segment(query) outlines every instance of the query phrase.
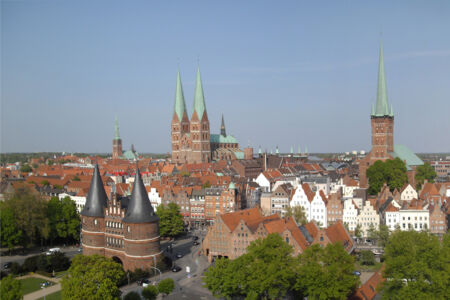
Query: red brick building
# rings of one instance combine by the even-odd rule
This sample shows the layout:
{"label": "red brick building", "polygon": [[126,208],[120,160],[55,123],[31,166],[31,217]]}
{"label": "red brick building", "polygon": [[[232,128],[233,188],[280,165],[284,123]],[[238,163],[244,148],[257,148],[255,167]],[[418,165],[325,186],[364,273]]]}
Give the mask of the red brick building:
{"label": "red brick building", "polygon": [[125,198],[119,199],[115,193],[108,200],[99,172],[96,165],[85,206],[81,213],[82,225],[82,246],[84,255],[97,254],[112,258],[122,264],[125,270],[146,269],[156,265],[163,255],[160,248],[159,219],[154,212],[149,200],[138,168],[136,175],[132,194],[130,199]]}

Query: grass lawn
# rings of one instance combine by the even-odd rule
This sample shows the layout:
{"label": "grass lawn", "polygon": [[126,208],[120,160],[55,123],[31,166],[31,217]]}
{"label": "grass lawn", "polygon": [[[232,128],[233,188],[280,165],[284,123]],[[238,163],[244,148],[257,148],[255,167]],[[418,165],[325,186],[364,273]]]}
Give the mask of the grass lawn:
{"label": "grass lawn", "polygon": [[39,278],[29,277],[31,278],[22,279],[20,280],[22,284],[22,291],[24,295],[38,290],[41,288],[41,284],[46,281],[46,280]]}
{"label": "grass lawn", "polygon": [[[60,291],[47,295],[45,299],[48,300],[60,300],[62,299],[61,292],[62,291]],[[40,298],[37,300],[42,300],[45,298]]]}
{"label": "grass lawn", "polygon": [[382,263],[377,262],[376,261],[374,265],[363,265],[358,263],[360,262],[356,262],[355,265],[356,270],[360,271],[364,271],[373,272],[377,271],[381,268],[382,264]]}

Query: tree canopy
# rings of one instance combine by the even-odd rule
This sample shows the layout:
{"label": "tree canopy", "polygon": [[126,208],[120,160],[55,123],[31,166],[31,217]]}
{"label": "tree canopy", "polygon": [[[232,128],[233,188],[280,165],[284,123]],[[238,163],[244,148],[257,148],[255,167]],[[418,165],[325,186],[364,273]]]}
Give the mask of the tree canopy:
{"label": "tree canopy", "polygon": [[383,275],[386,280],[382,287],[382,294],[384,299],[447,299],[450,294],[450,238],[447,233],[440,242],[439,238],[426,232],[406,231],[395,231],[389,239],[385,249],[385,268]]}
{"label": "tree canopy", "polygon": [[284,242],[278,234],[270,234],[264,239],[259,239],[251,243],[247,249],[247,253],[232,261],[224,258],[221,258],[216,261],[215,266],[211,267],[205,274],[204,281],[208,289],[212,292],[214,296],[224,297],[228,299],[237,296],[242,296],[248,299],[254,299],[263,298],[274,299],[284,296],[292,287],[295,281],[295,274],[293,268],[295,260],[292,254],[293,250],[291,246]]}
{"label": "tree canopy", "polygon": [[159,292],[160,293],[168,295],[174,290],[175,286],[174,280],[171,278],[167,278],[162,280],[158,283],[158,287],[157,289]]}
{"label": "tree canopy", "polygon": [[60,200],[58,197],[52,197],[48,204],[48,208],[47,213],[49,222],[50,230],[50,239],[53,240],[59,238],[66,241],[78,241],[80,232],[80,218],[76,206],[75,202],[68,197],[66,197]]}
{"label": "tree canopy", "polygon": [[169,203],[167,207],[162,204],[157,207],[156,213],[160,219],[159,224],[160,235],[164,237],[175,237],[179,235],[184,232],[184,228],[183,217],[180,213],[180,208],[177,204],[173,203]]}
{"label": "tree canopy", "polygon": [[72,264],[68,271],[68,275],[65,276],[62,281],[62,299],[70,299],[120,299],[120,292],[118,285],[125,274],[121,265],[110,259],[97,255],[86,256],[82,255],[77,255],[72,259]]}
{"label": "tree canopy", "polygon": [[304,225],[309,222],[308,221],[305,212],[304,208],[301,206],[288,206],[286,210],[285,217],[293,217],[293,218],[298,225]]}
{"label": "tree canopy", "polygon": [[392,160],[386,160],[385,162],[378,160],[371,166],[367,169],[366,174],[368,179],[369,185],[369,194],[374,195],[380,192],[382,187],[384,183],[387,183],[392,192],[396,187],[399,191],[403,185],[408,182],[408,178],[406,172],[407,171],[405,163],[399,158],[396,158]]}
{"label": "tree canopy", "polygon": [[0,295],[2,300],[19,300],[23,297],[21,289],[21,283],[20,281],[13,278],[12,275],[10,275],[3,278],[2,278],[0,286]]}
{"label": "tree canopy", "polygon": [[353,274],[354,268],[354,258],[346,252],[343,246],[339,242],[334,244],[328,244],[325,248],[317,244],[311,245],[303,254],[298,256],[298,274],[296,278],[295,288],[298,298],[303,299],[304,296],[310,299],[347,299],[348,295],[356,289],[359,284],[359,278]]}
{"label": "tree canopy", "polygon": [[21,166],[20,171],[23,172],[27,173],[32,172],[32,168],[27,164],[23,164],[25,165]]}
{"label": "tree canopy", "polygon": [[424,163],[423,165],[417,167],[416,172],[415,178],[416,182],[416,187],[419,191],[420,190],[425,180],[429,182],[433,183],[437,175],[433,167],[428,163]]}
{"label": "tree canopy", "polygon": [[147,300],[155,300],[157,297],[159,292],[157,287],[152,285],[149,285],[143,289],[142,292],[142,296]]}
{"label": "tree canopy", "polygon": [[4,207],[0,202],[0,219],[1,233],[0,231],[1,243],[2,245],[8,247],[9,250],[12,250],[16,246],[20,244],[23,238],[23,233],[21,229],[17,226],[14,215],[14,211],[12,207]]}

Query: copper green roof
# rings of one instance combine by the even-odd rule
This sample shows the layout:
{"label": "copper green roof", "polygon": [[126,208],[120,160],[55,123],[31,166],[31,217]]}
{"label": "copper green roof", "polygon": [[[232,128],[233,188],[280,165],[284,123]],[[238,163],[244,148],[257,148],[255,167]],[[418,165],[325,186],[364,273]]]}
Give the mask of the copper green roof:
{"label": "copper green roof", "polygon": [[194,110],[197,114],[197,115],[200,121],[201,120],[206,109],[202,84],[200,70],[198,66],[197,74],[195,91],[194,100]]}
{"label": "copper green roof", "polygon": [[133,152],[132,150],[128,150],[123,153],[123,157],[128,160],[137,160],[139,155],[138,154],[137,152]]}
{"label": "copper green roof", "polygon": [[236,189],[235,184],[232,182],[231,181],[228,188],[231,189]]}
{"label": "copper green roof", "polygon": [[407,147],[403,145],[394,145],[394,152],[389,153],[394,158],[399,158],[403,161],[405,161],[408,169],[410,169],[410,166],[414,166],[423,165],[424,163],[416,154]]}
{"label": "copper green roof", "polygon": [[388,116],[393,117],[393,113],[392,108],[390,112],[388,101],[386,81],[384,65],[383,50],[382,44],[380,41],[379,67],[378,74],[378,78],[377,97],[375,110],[374,112],[372,108],[372,116],[378,117],[383,116]]}
{"label": "copper green roof", "polygon": [[118,119],[116,115],[115,120],[115,135],[114,140],[120,140],[119,130]]}
{"label": "copper green roof", "polygon": [[220,134],[211,134],[210,137],[210,142],[213,143],[238,143],[238,141],[231,135],[224,136]]}
{"label": "copper green roof", "polygon": [[244,159],[245,155],[244,157],[244,152],[240,151],[235,151],[234,154],[236,158],[236,159],[240,160]]}
{"label": "copper green roof", "polygon": [[180,122],[181,121],[184,113],[186,110],[186,105],[185,103],[183,90],[181,80],[180,73],[178,70],[177,76],[176,91],[175,100],[174,111],[177,115]]}

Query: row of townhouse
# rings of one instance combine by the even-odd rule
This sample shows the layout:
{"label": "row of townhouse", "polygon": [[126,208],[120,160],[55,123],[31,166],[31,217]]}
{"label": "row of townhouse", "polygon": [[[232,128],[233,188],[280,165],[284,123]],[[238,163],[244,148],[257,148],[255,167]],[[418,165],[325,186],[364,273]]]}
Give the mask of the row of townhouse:
{"label": "row of townhouse", "polygon": [[222,215],[218,215],[216,220],[213,225],[209,227],[208,232],[202,244],[202,248],[203,254],[207,256],[210,262],[216,258],[223,257],[234,259],[246,253],[249,244],[257,239],[264,238],[269,234],[276,233],[280,235],[285,242],[293,247],[293,255],[297,255],[303,253],[307,248],[313,244],[319,244],[325,246],[330,243],[334,243],[338,242],[342,243],[347,252],[351,253],[354,248],[353,241],[350,235],[341,222],[336,223],[327,228],[319,228],[314,222],[310,222],[302,226],[298,226],[292,218],[281,218],[279,214],[273,214],[265,217],[258,208],[252,208]]}

